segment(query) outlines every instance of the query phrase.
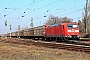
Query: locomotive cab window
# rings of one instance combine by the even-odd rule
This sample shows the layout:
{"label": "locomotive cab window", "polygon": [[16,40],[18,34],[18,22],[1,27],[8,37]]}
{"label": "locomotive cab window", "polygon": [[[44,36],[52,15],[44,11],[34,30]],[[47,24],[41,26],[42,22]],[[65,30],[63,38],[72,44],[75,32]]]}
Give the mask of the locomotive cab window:
{"label": "locomotive cab window", "polygon": [[68,28],[78,28],[78,25],[74,24],[68,24],[68,26],[67,24]]}

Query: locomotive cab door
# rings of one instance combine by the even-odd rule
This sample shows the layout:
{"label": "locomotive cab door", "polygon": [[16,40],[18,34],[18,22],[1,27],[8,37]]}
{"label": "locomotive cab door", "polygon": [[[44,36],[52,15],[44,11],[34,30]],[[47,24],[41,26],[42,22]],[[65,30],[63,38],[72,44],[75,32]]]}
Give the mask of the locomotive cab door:
{"label": "locomotive cab door", "polygon": [[62,36],[64,36],[65,32],[64,25],[62,25]]}

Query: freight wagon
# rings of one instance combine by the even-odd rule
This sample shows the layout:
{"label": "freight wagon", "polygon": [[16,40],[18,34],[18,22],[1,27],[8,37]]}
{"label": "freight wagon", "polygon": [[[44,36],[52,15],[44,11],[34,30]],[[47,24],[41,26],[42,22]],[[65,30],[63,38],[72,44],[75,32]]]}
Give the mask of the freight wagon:
{"label": "freight wagon", "polygon": [[35,28],[30,28],[30,37],[34,39],[43,39],[44,37],[44,32],[43,34],[44,30],[44,24],[43,26],[33,27]]}
{"label": "freight wagon", "polygon": [[39,39],[43,39],[44,37],[44,33],[43,35],[44,30],[44,26],[38,26],[40,27],[36,27],[23,30],[19,31],[20,36],[19,34],[19,36],[22,38],[26,38]]}

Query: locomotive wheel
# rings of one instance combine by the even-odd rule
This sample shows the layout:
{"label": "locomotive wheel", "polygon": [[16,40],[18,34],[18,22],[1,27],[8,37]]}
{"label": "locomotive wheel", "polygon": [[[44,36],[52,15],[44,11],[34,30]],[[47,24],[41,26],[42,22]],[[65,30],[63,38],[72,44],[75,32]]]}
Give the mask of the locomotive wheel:
{"label": "locomotive wheel", "polygon": [[63,39],[67,42],[70,41],[66,38]]}
{"label": "locomotive wheel", "polygon": [[45,37],[41,39],[43,40],[41,41],[45,41]]}
{"label": "locomotive wheel", "polygon": [[46,36],[44,40],[46,41],[47,40]]}
{"label": "locomotive wheel", "polygon": [[59,42],[58,38],[54,39],[57,41],[55,42]]}
{"label": "locomotive wheel", "polygon": [[58,38],[56,38],[55,41],[58,42],[61,40]]}
{"label": "locomotive wheel", "polygon": [[47,37],[45,37],[45,41],[48,41],[49,38]]}

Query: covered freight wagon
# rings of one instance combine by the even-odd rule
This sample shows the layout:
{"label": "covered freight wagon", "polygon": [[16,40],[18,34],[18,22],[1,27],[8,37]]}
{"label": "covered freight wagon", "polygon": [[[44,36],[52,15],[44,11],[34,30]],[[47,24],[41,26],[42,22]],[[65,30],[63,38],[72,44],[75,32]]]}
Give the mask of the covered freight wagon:
{"label": "covered freight wagon", "polygon": [[44,37],[44,25],[42,26],[35,27],[32,31],[29,32],[33,32],[34,36],[34,39],[43,39]]}
{"label": "covered freight wagon", "polygon": [[44,34],[43,35],[44,30],[44,26],[38,26],[40,27],[35,27],[35,36],[43,36]]}

